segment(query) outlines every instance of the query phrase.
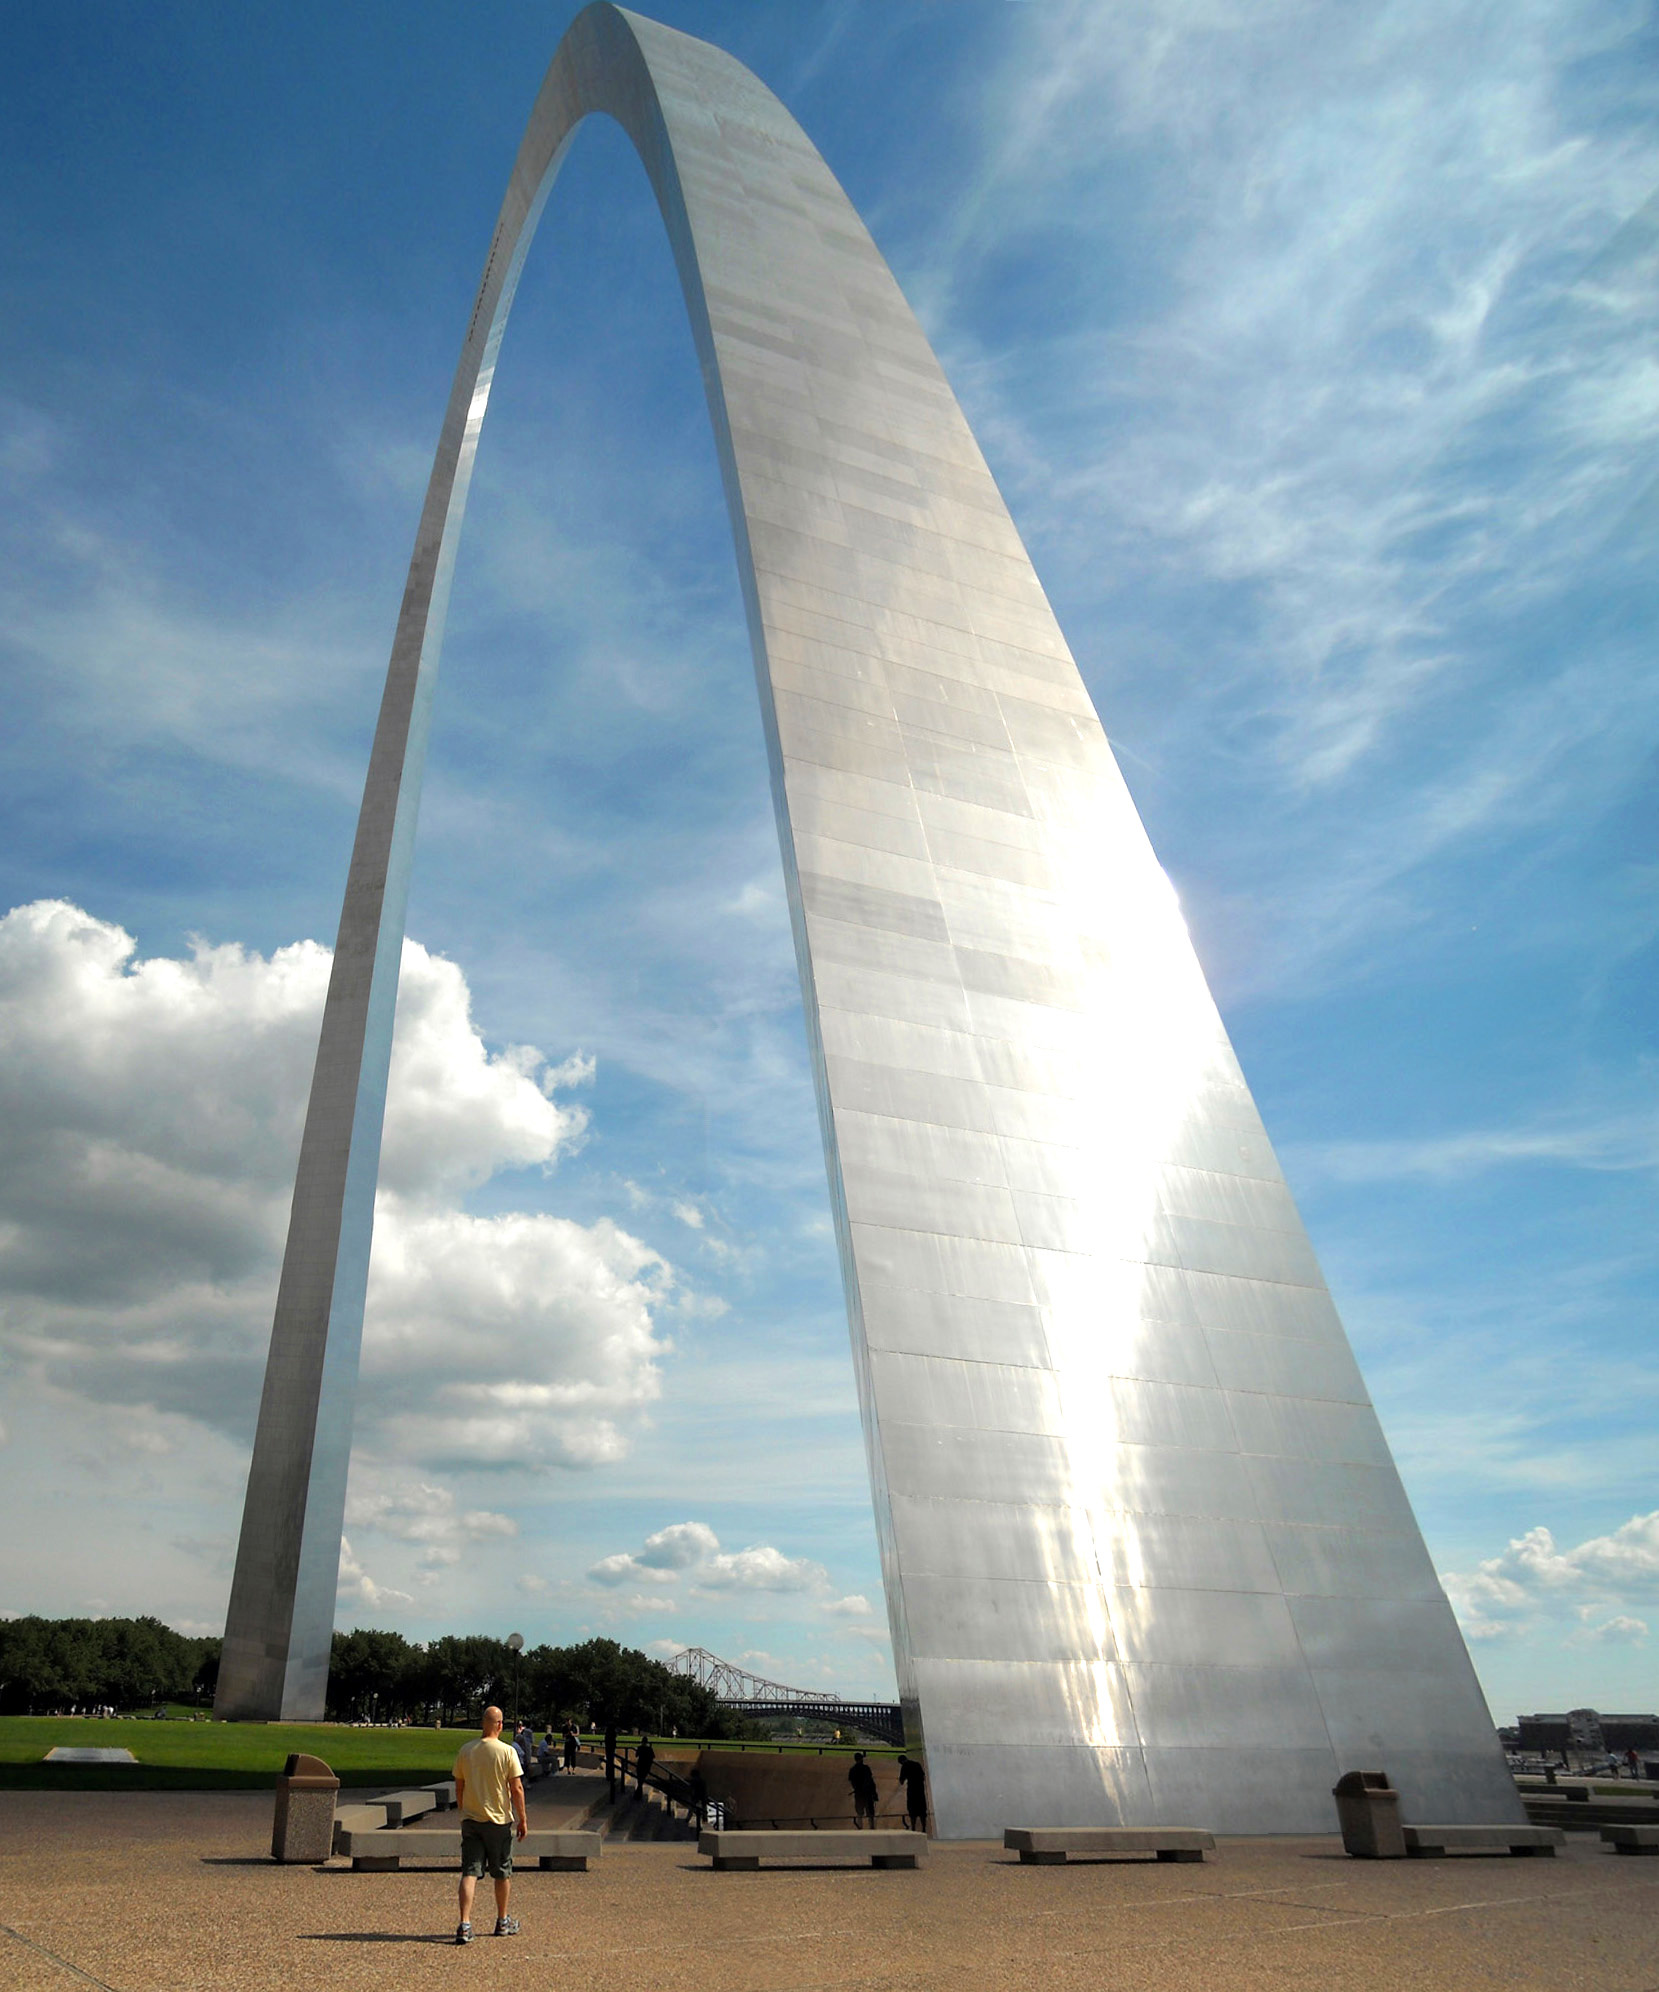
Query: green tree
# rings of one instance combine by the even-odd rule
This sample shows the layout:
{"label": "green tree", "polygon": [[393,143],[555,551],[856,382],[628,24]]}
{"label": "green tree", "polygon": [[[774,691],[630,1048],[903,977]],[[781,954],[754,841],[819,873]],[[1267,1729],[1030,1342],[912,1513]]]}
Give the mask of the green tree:
{"label": "green tree", "polygon": [[50,1620],[34,1616],[0,1623],[0,1710],[33,1712],[106,1705],[128,1709],[194,1694],[204,1665],[216,1664],[219,1641],[184,1636],[155,1618]]}
{"label": "green tree", "polygon": [[504,1641],[481,1635],[441,1637],[426,1648],[432,1698],[438,1706],[442,1723],[475,1721],[486,1704],[510,1699],[513,1659]]}
{"label": "green tree", "polygon": [[333,1635],[327,1699],[330,1714],[338,1719],[393,1719],[409,1714],[416,1695],[415,1665],[419,1652],[400,1632],[359,1629]]}
{"label": "green tree", "polygon": [[525,1656],[527,1680],[533,1682],[534,1706],[555,1720],[569,1714],[593,1728],[613,1721],[620,1727],[720,1738],[742,1735],[750,1726],[723,1709],[712,1694],[641,1652],[602,1638],[563,1648],[541,1646]]}

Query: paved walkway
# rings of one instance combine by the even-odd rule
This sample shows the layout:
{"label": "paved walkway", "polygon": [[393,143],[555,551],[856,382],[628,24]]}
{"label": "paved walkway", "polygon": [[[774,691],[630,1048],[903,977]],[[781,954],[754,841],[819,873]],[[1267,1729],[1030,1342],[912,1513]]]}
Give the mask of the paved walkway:
{"label": "paved walkway", "polygon": [[560,1773],[555,1776],[530,1780],[525,1786],[527,1817],[533,1829],[549,1829],[578,1826],[593,1809],[608,1799],[608,1785],[602,1773]]}
{"label": "paved walkway", "polygon": [[716,1875],[683,1844],[612,1847],[589,1875],[526,1874],[514,1888],[524,1936],[453,1948],[454,1871],[356,1875],[344,1867],[275,1869],[266,1858],[271,1800],[257,1794],[11,1794],[0,1806],[0,1986],[38,1992],[241,1992],[241,1988],[552,1987],[581,1992],[1023,1992],[1259,1992],[1377,1992],[1534,1987],[1542,1992],[1659,1992],[1659,1860],[1619,1858],[1580,1838],[1553,1862],[1492,1859],[1374,1864],[1346,1861],[1334,1840],[1225,1841],[1205,1866],[1111,1865],[1023,1868],[989,1844],[937,1846],[922,1872],[808,1868]]}

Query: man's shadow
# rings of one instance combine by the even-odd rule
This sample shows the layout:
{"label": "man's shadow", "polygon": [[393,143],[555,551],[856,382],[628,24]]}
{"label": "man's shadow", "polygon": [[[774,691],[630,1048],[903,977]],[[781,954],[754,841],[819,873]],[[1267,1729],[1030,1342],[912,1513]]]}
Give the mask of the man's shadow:
{"label": "man's shadow", "polygon": [[454,1948],[454,1937],[439,1934],[372,1932],[327,1932],[323,1933],[301,1933],[300,1941],[323,1941],[345,1943],[380,1944],[444,1945]]}

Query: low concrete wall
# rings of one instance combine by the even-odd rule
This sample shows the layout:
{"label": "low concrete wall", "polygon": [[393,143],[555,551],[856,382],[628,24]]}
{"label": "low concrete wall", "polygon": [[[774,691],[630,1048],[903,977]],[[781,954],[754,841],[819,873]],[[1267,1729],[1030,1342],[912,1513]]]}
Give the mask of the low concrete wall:
{"label": "low concrete wall", "polygon": [[[816,1755],[704,1750],[695,1759],[706,1781],[711,1798],[725,1804],[728,1826],[816,1820],[827,1826],[853,1826],[853,1802],[847,1776],[852,1754]],[[877,1819],[882,1827],[903,1826],[905,1808],[893,1758],[870,1758],[877,1785]],[[682,1763],[689,1770],[692,1760],[688,1753]],[[680,1759],[670,1759],[678,1770]]]}

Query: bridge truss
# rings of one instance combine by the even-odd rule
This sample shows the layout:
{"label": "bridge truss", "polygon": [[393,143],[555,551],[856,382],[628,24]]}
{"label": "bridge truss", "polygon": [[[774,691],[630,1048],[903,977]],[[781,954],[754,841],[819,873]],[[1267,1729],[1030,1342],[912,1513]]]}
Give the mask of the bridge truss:
{"label": "bridge truss", "polygon": [[681,1652],[667,1663],[670,1669],[714,1694],[720,1704],[736,1713],[757,1718],[809,1716],[844,1727],[851,1727],[901,1747],[906,1739],[899,1704],[848,1700],[826,1692],[792,1687],[763,1678],[702,1648],[694,1647]]}

